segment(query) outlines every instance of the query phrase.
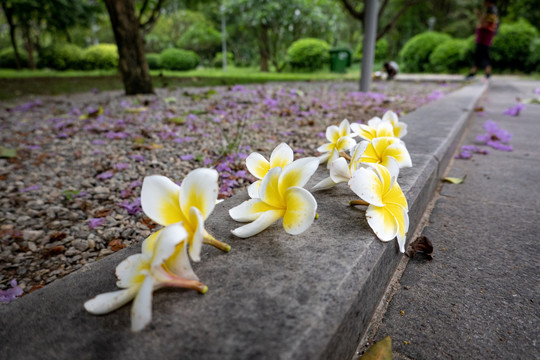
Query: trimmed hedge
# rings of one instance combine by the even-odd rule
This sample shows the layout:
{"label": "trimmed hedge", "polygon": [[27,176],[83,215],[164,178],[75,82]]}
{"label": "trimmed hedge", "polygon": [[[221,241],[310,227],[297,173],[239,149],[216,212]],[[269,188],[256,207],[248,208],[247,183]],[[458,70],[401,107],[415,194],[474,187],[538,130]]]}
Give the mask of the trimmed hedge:
{"label": "trimmed hedge", "polygon": [[83,58],[84,69],[114,69],[118,67],[118,55],[117,46],[114,44],[99,44],[91,46],[84,50]]}
{"label": "trimmed hedge", "polygon": [[161,57],[160,54],[154,53],[148,53],[145,55],[149,68],[149,69],[154,70],[162,69],[161,61]]}
{"label": "trimmed hedge", "polygon": [[323,40],[312,38],[305,38],[296,41],[287,49],[287,59],[292,68],[295,69],[310,71],[314,71],[319,69],[328,64],[329,60],[329,55],[330,45]]}
{"label": "trimmed hedge", "polygon": [[450,73],[455,72],[466,66],[465,52],[464,50],[467,46],[467,39],[452,39],[442,43],[435,48],[429,57],[430,67],[432,71]]}
{"label": "trimmed hedge", "polygon": [[536,38],[531,42],[530,49],[530,54],[528,60],[528,69],[533,72],[540,72],[540,38]]}
{"label": "trimmed hedge", "polygon": [[501,69],[524,70],[524,65],[528,62],[531,49],[530,46],[532,42],[538,35],[537,29],[525,20],[521,19],[520,21],[510,24],[501,24],[498,34],[496,34],[492,45],[491,56],[494,67]]}
{"label": "trimmed hedge", "polygon": [[400,51],[399,56],[403,71],[408,72],[420,72],[431,71],[431,67],[429,61],[429,57],[436,47],[452,38],[449,35],[436,32],[424,32],[413,37],[405,43],[404,47]]}
{"label": "trimmed hedge", "polygon": [[185,49],[193,51],[202,57],[207,61],[210,62],[218,51],[221,49],[221,33],[213,28],[213,27],[205,23],[196,23],[189,28],[180,38],[176,44],[178,48]]}
{"label": "trimmed hedge", "polygon": [[[375,47],[375,61],[383,61],[387,60],[389,44],[387,40],[383,38],[377,41]],[[355,57],[354,61],[361,61],[363,56],[363,41],[361,41],[356,49],[354,57]]]}
{"label": "trimmed hedge", "polygon": [[173,48],[165,49],[160,55],[161,59],[161,65],[163,69],[172,70],[178,70],[183,71],[195,69],[199,65],[200,61],[199,57],[196,53],[192,51]]}
{"label": "trimmed hedge", "polygon": [[83,69],[84,50],[81,48],[73,44],[59,43],[41,49],[39,55],[38,68],[49,68],[57,70],[78,69]]}
{"label": "trimmed hedge", "polygon": [[[6,48],[0,51],[0,68],[6,68],[15,69],[17,68],[16,63],[15,51],[11,48]],[[19,50],[19,54],[21,59],[21,67],[23,68],[27,67],[27,59],[26,54],[23,50]]]}
{"label": "trimmed hedge", "polygon": [[[221,68],[222,66],[223,59],[222,52],[218,52],[214,58],[213,62],[213,66],[216,68]],[[234,56],[232,52],[227,52],[226,54],[227,64],[228,66],[233,65],[234,61]]]}

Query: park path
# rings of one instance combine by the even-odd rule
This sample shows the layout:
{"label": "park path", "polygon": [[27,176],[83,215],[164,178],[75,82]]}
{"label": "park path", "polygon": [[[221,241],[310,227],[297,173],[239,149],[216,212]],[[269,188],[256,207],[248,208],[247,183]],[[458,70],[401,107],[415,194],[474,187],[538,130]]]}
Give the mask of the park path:
{"label": "park path", "polygon": [[518,116],[503,115],[504,110],[517,104],[516,98],[525,99],[535,97],[534,90],[540,88],[540,81],[518,81],[514,79],[498,78],[491,80],[489,89],[480,105],[485,111],[476,113],[461,145],[477,144],[475,137],[485,132],[482,126],[488,118],[498,123],[500,127],[514,133],[510,143],[515,147],[511,153],[490,149],[489,155],[474,154],[470,160],[453,160],[447,176],[458,177],[468,176],[462,184],[444,184],[423,233],[432,241],[434,249],[432,262],[418,256],[409,261],[400,281],[399,289],[391,300],[375,338],[379,340],[388,335],[393,339],[394,359],[540,359],[540,282],[540,239],[540,105],[528,104]]}

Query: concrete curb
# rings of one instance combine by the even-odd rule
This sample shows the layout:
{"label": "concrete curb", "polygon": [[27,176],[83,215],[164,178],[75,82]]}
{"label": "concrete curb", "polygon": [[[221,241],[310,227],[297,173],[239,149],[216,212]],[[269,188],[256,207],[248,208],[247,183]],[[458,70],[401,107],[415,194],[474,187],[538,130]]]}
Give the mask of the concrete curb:
{"label": "concrete curb", "polygon": [[[219,204],[207,223],[207,230],[217,238],[231,244],[232,252],[224,254],[210,247],[203,248],[202,261],[194,266],[196,272],[209,289],[206,295],[175,289],[158,291],[153,296],[153,323],[141,333],[130,333],[130,305],[104,316],[89,315],[83,308],[84,301],[100,293],[116,290],[114,272],[115,266],[129,255],[140,251],[139,246],[134,246],[107,257],[14,302],[0,308],[0,344],[4,357],[12,359],[51,358],[60,359],[90,359],[103,358],[126,359],[253,359],[342,359],[351,357],[401,257],[395,241],[383,243],[376,239],[365,219],[364,210],[348,207],[347,202],[355,196],[345,185],[330,190],[314,193],[319,205],[320,219],[304,234],[295,237],[285,234],[280,225],[274,225],[254,238],[238,240],[229,231],[238,226],[228,215],[228,209],[245,200],[247,195],[239,195]],[[488,85],[475,83],[402,117],[409,127],[409,134],[405,139],[413,160],[413,168],[403,169],[399,180],[409,202],[410,234],[416,227],[467,125],[470,113]],[[326,169],[320,168],[312,180],[312,185],[326,176]]]}

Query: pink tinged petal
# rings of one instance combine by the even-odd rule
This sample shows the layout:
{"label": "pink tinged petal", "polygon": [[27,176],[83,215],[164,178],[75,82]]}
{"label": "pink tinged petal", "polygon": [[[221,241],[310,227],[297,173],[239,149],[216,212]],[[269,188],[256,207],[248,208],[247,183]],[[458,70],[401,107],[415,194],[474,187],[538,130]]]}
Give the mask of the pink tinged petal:
{"label": "pink tinged petal", "polygon": [[191,258],[194,262],[200,261],[200,255],[204,234],[204,220],[202,215],[200,211],[196,207],[192,207],[189,213],[189,217],[190,223],[194,229],[194,231],[191,237],[189,245],[189,254]]}
{"label": "pink tinged petal", "polygon": [[331,177],[327,177],[315,185],[311,190],[312,191],[316,191],[329,189],[337,185],[332,179]]}
{"label": "pink tinged petal", "polygon": [[377,175],[372,169],[361,168],[354,172],[349,182],[350,189],[363,200],[371,204],[378,206],[384,206],[383,199],[382,185],[381,181]]}
{"label": "pink tinged petal", "polygon": [[326,137],[329,142],[330,140],[330,143],[335,144],[339,139],[340,138],[339,129],[337,126],[333,125],[330,125],[326,130]]}
{"label": "pink tinged petal", "polygon": [[161,268],[162,264],[173,254],[177,245],[188,238],[188,234],[180,222],[169,226],[161,230],[159,235],[154,245],[151,263],[152,271]]}
{"label": "pink tinged petal", "polygon": [[246,159],[246,166],[249,172],[255,177],[261,180],[266,174],[270,168],[270,164],[261,154],[254,152],[249,155]]}
{"label": "pink tinged petal", "polygon": [[84,306],[87,311],[95,315],[101,315],[106,314],[115,310],[126,304],[134,298],[137,292],[138,288],[133,286],[132,288],[101,294],[85,302]]}
{"label": "pink tinged petal", "polygon": [[180,187],[166,177],[158,175],[153,175],[144,178],[141,193],[141,205],[145,214],[154,221],[161,225],[166,226],[181,221],[185,220],[180,207],[179,201]]}
{"label": "pink tinged petal", "polygon": [[152,293],[154,289],[154,281],[151,275],[146,277],[133,303],[131,311],[131,329],[133,332],[137,332],[141,330],[150,323],[152,316]]}
{"label": "pink tinged petal", "polygon": [[294,158],[294,154],[292,149],[286,143],[282,143],[276,147],[273,151],[270,158],[270,168],[276,167],[278,166],[282,168],[289,164],[293,162]]}
{"label": "pink tinged petal", "polygon": [[265,203],[259,199],[250,199],[233,208],[229,210],[229,214],[233,220],[241,222],[250,222],[256,220],[260,216],[267,211],[276,209]]}
{"label": "pink tinged petal", "polygon": [[317,204],[315,199],[311,193],[304,189],[299,187],[292,187],[286,191],[285,196],[287,207],[283,219],[283,226],[286,232],[293,235],[300,234],[309,228],[315,219]]}
{"label": "pink tinged petal", "polygon": [[319,164],[318,160],[312,156],[308,158],[303,158],[295,161],[284,168],[279,177],[278,184],[278,190],[281,196],[284,197],[285,191],[292,186],[303,187],[307,183],[318,168]]}
{"label": "pink tinged petal", "polygon": [[258,193],[261,181],[259,180],[255,181],[255,182],[248,186],[247,190],[250,197],[250,198],[254,199],[259,197],[259,193]]}
{"label": "pink tinged petal", "polygon": [[[148,255],[142,254],[134,254],[125,259],[116,267],[115,272],[117,279],[116,285],[121,288],[129,288],[140,284],[143,280],[143,276],[140,275],[141,270],[149,269],[147,263],[150,258]],[[153,236],[151,235],[149,238]]]}
{"label": "pink tinged petal", "polygon": [[168,270],[172,273],[181,278],[189,280],[199,280],[197,276],[192,269],[187,252],[187,247],[184,241],[177,246],[174,254],[166,261],[165,265]]}
{"label": "pink tinged petal", "polygon": [[218,184],[218,178],[219,176],[216,170],[205,168],[200,168],[192,171],[186,176],[180,188],[180,194],[179,199],[181,208],[184,215],[188,215],[191,207],[196,207],[201,213],[205,221],[206,220],[215,207],[219,189]]}
{"label": "pink tinged petal", "polygon": [[261,184],[259,188],[259,198],[267,204],[276,208],[284,208],[284,202],[279,192],[278,183],[281,174],[283,170],[279,166],[270,170],[265,177],[261,180]]}
{"label": "pink tinged petal", "polygon": [[366,211],[366,216],[368,223],[379,239],[383,241],[389,241],[393,239],[396,235],[398,231],[398,223],[395,218],[393,214],[384,207],[378,207],[371,204]]}
{"label": "pink tinged petal", "polygon": [[264,213],[260,216],[254,221],[248,224],[231,231],[234,235],[242,238],[246,238],[257,234],[264,230],[284,216],[285,210],[271,210]]}
{"label": "pink tinged petal", "polygon": [[351,177],[349,166],[344,158],[340,157],[332,162],[330,168],[330,176],[334,183],[338,184],[339,183],[348,182]]}

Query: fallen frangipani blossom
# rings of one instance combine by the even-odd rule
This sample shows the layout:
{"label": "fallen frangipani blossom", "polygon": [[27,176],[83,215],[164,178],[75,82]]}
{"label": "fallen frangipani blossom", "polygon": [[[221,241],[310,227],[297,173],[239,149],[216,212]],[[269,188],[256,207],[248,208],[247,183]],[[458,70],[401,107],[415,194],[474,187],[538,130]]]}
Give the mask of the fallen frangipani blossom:
{"label": "fallen frangipani blossom", "polygon": [[149,218],[160,225],[167,226],[181,221],[188,234],[189,253],[193,261],[200,261],[200,250],[203,242],[214,246],[224,251],[230,251],[230,246],[217,240],[204,229],[204,222],[213,210],[215,206],[218,194],[218,174],[215,169],[199,168],[190,172],[179,186],[165,176],[155,175],[149,176],[144,179],[141,191],[141,205],[144,212]]}
{"label": "fallen frangipani blossom", "polygon": [[272,152],[269,161],[260,154],[256,152],[251,153],[246,159],[246,167],[251,174],[258,179],[248,187],[248,193],[251,198],[258,198],[258,191],[261,181],[270,169],[277,167],[283,168],[293,162],[294,158],[293,150],[285,143],[280,143]]}
{"label": "fallen frangipani blossom", "polygon": [[404,253],[407,232],[409,227],[408,208],[406,199],[397,181],[399,170],[399,164],[391,157],[386,167],[379,164],[368,164],[368,168],[361,168],[356,171],[349,182],[350,189],[359,196],[363,201],[351,201],[351,205],[361,204],[365,205],[369,204],[366,213],[366,217],[370,226],[380,240],[385,241],[389,241],[396,237],[399,245],[400,251]]}
{"label": "fallen frangipani blossom", "polygon": [[119,264],[116,269],[117,286],[124,289],[99,295],[84,304],[85,309],[92,314],[99,315],[105,314],[115,310],[134,299],[131,314],[131,328],[134,332],[142,330],[152,319],[152,291],[165,287],[178,287],[196,290],[203,294],[207,292],[207,287],[199,282],[191,267],[186,251],[188,234],[181,223],[175,223],[151,235],[142,244],[142,254],[131,255]]}
{"label": "fallen frangipani blossom", "polygon": [[368,121],[367,125],[365,124],[354,123],[349,126],[355,135],[359,136],[365,140],[371,141],[373,138],[382,137],[392,137],[403,138],[407,133],[407,124],[399,121],[397,114],[389,110],[383,116],[383,118],[375,117]]}
{"label": "fallen frangipani blossom", "polygon": [[275,167],[269,170],[262,180],[258,190],[258,197],[248,200],[229,210],[230,216],[235,220],[241,222],[252,222],[231,231],[238,237],[245,238],[255,235],[267,228],[282,217],[284,230],[289,234],[296,235],[305,231],[315,220],[317,204],[312,194],[308,191],[302,188],[316,171],[319,165],[319,159],[311,157],[297,160],[283,168]]}
{"label": "fallen frangipani blossom", "polygon": [[476,140],[497,150],[504,151],[512,151],[513,149],[512,145],[507,144],[512,139],[512,134],[504,129],[500,128],[498,124],[491,120],[487,120],[483,125],[484,129],[486,130],[486,134],[481,134],[476,137]]}
{"label": "fallen frangipani blossom", "polygon": [[339,127],[334,125],[329,126],[326,130],[326,137],[329,142],[319,147],[317,151],[325,153],[318,158],[321,164],[327,162],[327,168],[330,168],[331,163],[338,158],[340,152],[349,150],[356,145],[356,140],[353,139],[354,134],[351,133],[350,125],[347,119],[345,119],[340,123]]}
{"label": "fallen frangipani blossom", "polygon": [[386,167],[390,166],[390,160],[392,159],[396,161],[400,168],[412,166],[412,160],[404,142],[398,138],[392,137],[378,137],[380,138],[375,138],[367,144],[366,148],[361,157],[358,161],[365,163],[377,163]]}

